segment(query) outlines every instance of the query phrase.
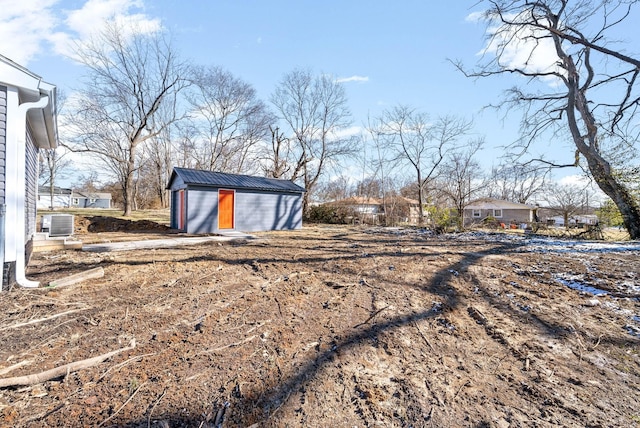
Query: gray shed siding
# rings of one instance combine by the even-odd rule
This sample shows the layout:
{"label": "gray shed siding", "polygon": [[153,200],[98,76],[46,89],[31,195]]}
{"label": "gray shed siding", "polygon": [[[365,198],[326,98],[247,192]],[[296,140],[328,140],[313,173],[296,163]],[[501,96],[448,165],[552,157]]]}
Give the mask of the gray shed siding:
{"label": "gray shed siding", "polygon": [[[180,177],[176,176],[174,180],[170,189],[171,193],[170,218],[170,227],[174,229],[178,229],[178,218],[179,214],[177,211],[179,202],[178,199],[178,191],[182,189],[187,189],[184,183]],[[188,198],[188,195],[185,196],[185,202]]]}
{"label": "gray shed siding", "polygon": [[[279,230],[298,229],[302,227],[302,193],[288,193],[256,191],[237,189],[235,193],[234,222],[235,230],[250,232],[272,230]],[[218,188],[188,186],[185,197],[186,211],[186,232],[191,234],[218,233]],[[171,227],[177,228],[177,214],[174,208],[178,206],[177,199],[177,194],[175,190],[172,194],[172,206]]]}
{"label": "gray shed siding", "polygon": [[7,102],[7,87],[3,86],[0,86],[0,205],[5,205],[5,176],[6,154],[6,124]]}
{"label": "gray shed siding", "polygon": [[253,192],[245,190],[237,190],[235,200],[235,229],[248,232],[270,230],[279,230],[300,229],[302,226],[302,193]]}
{"label": "gray shed siding", "polygon": [[186,211],[186,232],[192,234],[212,233],[218,231],[218,225],[217,221],[218,213],[218,196],[217,189],[204,188],[200,187],[189,187],[185,195]]}

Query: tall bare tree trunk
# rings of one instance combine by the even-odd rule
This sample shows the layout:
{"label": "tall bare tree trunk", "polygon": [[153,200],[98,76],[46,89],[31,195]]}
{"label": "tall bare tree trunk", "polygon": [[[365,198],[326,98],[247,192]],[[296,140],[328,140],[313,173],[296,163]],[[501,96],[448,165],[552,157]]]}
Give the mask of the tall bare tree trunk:
{"label": "tall bare tree trunk", "polygon": [[[637,201],[628,189],[614,175],[610,163],[602,157],[599,151],[599,128],[588,101],[579,85],[579,74],[572,57],[565,54],[563,50],[558,50],[568,73],[567,83],[568,90],[567,119],[573,140],[579,152],[586,159],[589,171],[602,191],[613,200],[622,215],[623,221],[631,239],[640,239],[640,207]],[[586,130],[586,134],[581,133],[576,116],[576,111],[578,112]]]}

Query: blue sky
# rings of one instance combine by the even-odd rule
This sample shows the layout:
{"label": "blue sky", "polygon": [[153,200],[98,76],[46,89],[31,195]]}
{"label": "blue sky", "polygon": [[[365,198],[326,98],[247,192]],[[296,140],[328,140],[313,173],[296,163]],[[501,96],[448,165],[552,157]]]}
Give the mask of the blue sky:
{"label": "blue sky", "polygon": [[[465,78],[446,59],[458,59],[471,66],[484,46],[484,24],[466,18],[479,10],[473,6],[477,2],[406,0],[391,2],[352,0],[305,1],[283,0],[35,0],[0,0],[0,53],[27,67],[67,93],[71,93],[83,69],[65,56],[69,40],[85,38],[114,13],[119,19],[141,22],[152,28],[167,28],[173,36],[175,45],[183,57],[200,64],[221,66],[254,86],[265,102],[284,74],[300,67],[331,74],[344,80],[355,127],[363,127],[368,115],[375,117],[385,109],[400,104],[410,105],[434,116],[456,114],[475,119],[475,132],[486,137],[487,145],[481,158],[486,169],[504,152],[501,148],[517,138],[519,115],[513,115],[505,124],[494,111],[481,112],[482,107],[499,99],[501,90],[514,84],[509,78],[474,80]],[[578,171],[563,171],[564,175]]]}

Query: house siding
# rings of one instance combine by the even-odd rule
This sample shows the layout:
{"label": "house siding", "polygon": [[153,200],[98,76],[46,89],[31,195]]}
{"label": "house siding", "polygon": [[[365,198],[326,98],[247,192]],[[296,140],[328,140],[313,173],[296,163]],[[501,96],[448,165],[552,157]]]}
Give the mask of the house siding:
{"label": "house siding", "polygon": [[3,207],[5,203],[5,187],[6,177],[5,173],[6,157],[6,124],[7,102],[7,86],[0,86],[0,203]]}
{"label": "house siding", "polygon": [[[70,194],[54,194],[53,199],[53,208],[70,208]],[[51,196],[50,192],[42,193],[44,192],[39,192],[38,194],[37,209],[48,210],[52,208],[51,203]]]}
{"label": "house siding", "polygon": [[[85,208],[102,208],[107,209],[111,208],[110,200],[106,199],[97,199],[93,202],[91,202],[90,198],[81,198],[74,196],[72,199],[72,205],[76,207]],[[73,203],[76,199],[79,200],[77,204]]]}
{"label": "house siding", "polygon": [[[496,221],[503,223],[508,223],[512,222],[517,223],[528,222],[532,221],[532,211],[529,209],[502,209],[502,217],[495,217]],[[464,213],[465,221],[465,225],[482,222],[486,217],[494,217],[494,207],[490,209],[486,209],[475,209],[476,211],[480,210],[480,217],[473,217],[473,209],[465,209]]]}
{"label": "house siding", "polygon": [[5,196],[6,182],[6,139],[7,117],[7,86],[0,86],[0,223],[0,244],[3,248],[0,248],[0,265],[1,271],[0,292],[8,286],[11,274],[12,263],[4,263],[5,255],[4,251],[5,233],[5,228],[6,200]]}
{"label": "house siding", "polygon": [[[27,131],[25,153],[25,215],[25,241],[30,248],[29,244],[36,230],[36,220],[38,177],[38,150],[33,140],[31,129],[27,126]],[[27,255],[31,252],[27,250]]]}

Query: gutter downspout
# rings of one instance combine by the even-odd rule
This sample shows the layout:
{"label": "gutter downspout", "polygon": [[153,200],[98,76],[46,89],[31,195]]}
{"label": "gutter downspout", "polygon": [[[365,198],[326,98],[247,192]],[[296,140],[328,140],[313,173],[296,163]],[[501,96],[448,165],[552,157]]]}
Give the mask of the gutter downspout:
{"label": "gutter downspout", "polygon": [[26,116],[28,111],[36,108],[41,109],[48,105],[49,101],[49,96],[42,96],[39,101],[19,104],[17,111],[18,116],[17,123],[19,127],[17,137],[19,146],[24,149],[17,157],[17,173],[16,182],[17,189],[16,196],[16,205],[19,214],[16,220],[16,246],[17,250],[15,271],[17,284],[23,287],[31,288],[35,288],[39,286],[39,282],[26,279],[25,264],[25,236],[26,224],[25,215],[26,157]]}

